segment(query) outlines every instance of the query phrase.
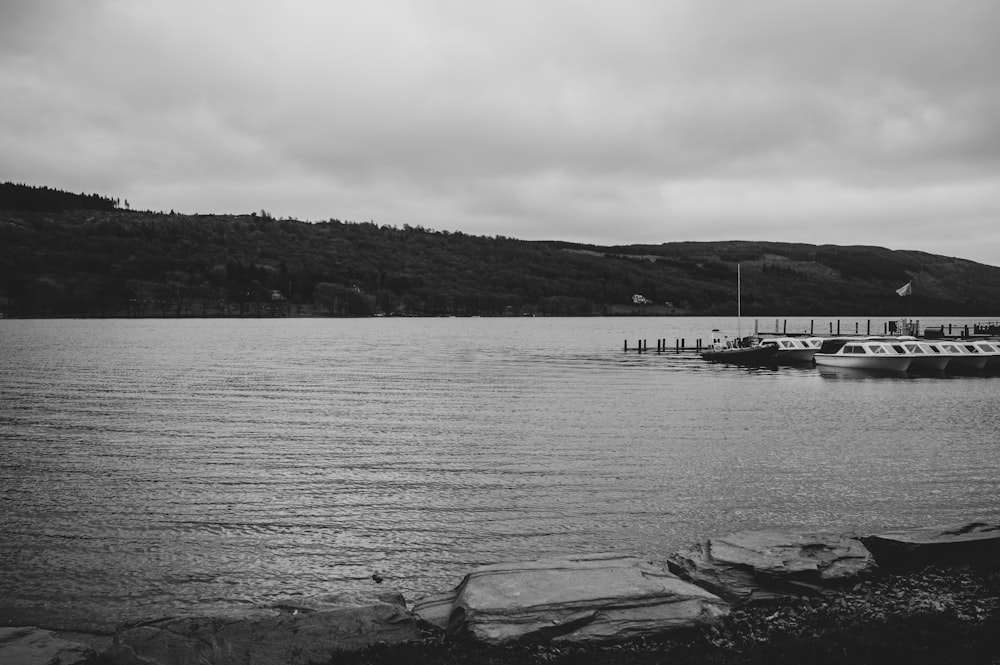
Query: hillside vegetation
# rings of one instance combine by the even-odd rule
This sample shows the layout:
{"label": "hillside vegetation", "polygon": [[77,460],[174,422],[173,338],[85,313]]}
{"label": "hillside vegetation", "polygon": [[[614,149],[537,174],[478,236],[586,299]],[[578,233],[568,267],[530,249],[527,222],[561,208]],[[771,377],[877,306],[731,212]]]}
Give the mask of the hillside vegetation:
{"label": "hillside vegetation", "polygon": [[[748,316],[903,315],[910,305],[894,291],[908,281],[913,282],[913,312],[922,316],[988,316],[1000,311],[1000,268],[956,258],[873,247],[735,241],[601,247],[560,242],[536,242],[425,229],[332,220],[316,223],[276,219],[264,212],[244,215],[188,215],[122,210],[114,200],[82,194],[52,205],[44,196],[33,204],[10,196],[26,188],[5,184],[0,201],[0,301],[7,316],[72,316],[469,315],[574,315],[653,314],[728,315],[736,313],[737,264],[742,278],[742,312]],[[633,304],[634,295],[642,295],[649,303]]]}

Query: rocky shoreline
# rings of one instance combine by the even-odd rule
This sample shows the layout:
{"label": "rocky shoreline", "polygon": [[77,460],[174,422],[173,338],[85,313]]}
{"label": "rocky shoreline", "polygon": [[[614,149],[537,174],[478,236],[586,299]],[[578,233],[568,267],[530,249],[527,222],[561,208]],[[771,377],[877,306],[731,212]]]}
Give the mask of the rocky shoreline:
{"label": "rocky shoreline", "polygon": [[793,598],[736,610],[717,624],[706,628],[599,646],[535,644],[502,647],[451,641],[438,637],[403,646],[379,646],[359,653],[342,655],[327,662],[342,665],[522,665],[527,664],[648,665],[667,663],[674,665],[753,665],[871,663],[994,665],[1000,662],[1000,574],[969,567],[929,567],[919,570],[877,576],[828,597]]}
{"label": "rocky shoreline", "polygon": [[380,587],[369,598],[345,598],[334,595],[250,611],[239,616],[165,617],[121,626],[113,636],[60,634],[29,627],[0,627],[0,663],[7,665],[139,665],[230,665],[426,663],[749,663],[931,662],[1000,663],[1000,525],[973,523],[860,536],[816,530],[755,531],[710,538],[670,557],[665,567],[623,555],[599,554],[483,566],[469,573],[455,589],[407,604],[402,597]]}

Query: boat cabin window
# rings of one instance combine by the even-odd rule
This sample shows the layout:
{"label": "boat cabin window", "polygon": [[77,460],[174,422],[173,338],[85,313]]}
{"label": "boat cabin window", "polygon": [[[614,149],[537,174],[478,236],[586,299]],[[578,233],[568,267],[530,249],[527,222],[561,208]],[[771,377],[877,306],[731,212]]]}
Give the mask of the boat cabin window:
{"label": "boat cabin window", "polygon": [[918,344],[906,344],[904,346],[905,350],[913,354],[922,354],[926,353],[925,349]]}
{"label": "boat cabin window", "polygon": [[906,352],[902,345],[892,345],[892,349],[901,354],[905,354]]}
{"label": "boat cabin window", "polygon": [[823,353],[836,353],[845,347],[846,341],[844,340],[832,339],[830,340],[826,340],[821,343],[820,350]]}
{"label": "boat cabin window", "polygon": [[848,354],[865,354],[866,350],[864,346],[858,345],[853,345],[849,344],[844,346],[843,353]]}
{"label": "boat cabin window", "polygon": [[969,344],[964,347],[971,353],[980,353],[980,350],[976,347],[973,345]]}

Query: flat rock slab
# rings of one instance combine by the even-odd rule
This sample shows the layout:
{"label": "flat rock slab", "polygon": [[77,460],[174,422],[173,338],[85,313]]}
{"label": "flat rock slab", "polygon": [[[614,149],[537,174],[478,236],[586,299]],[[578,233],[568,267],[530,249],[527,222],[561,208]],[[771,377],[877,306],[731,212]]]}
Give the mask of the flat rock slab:
{"label": "flat rock slab", "polygon": [[328,610],[270,614],[247,617],[204,617],[164,619],[128,628],[116,635],[110,654],[115,663],[145,665],[304,665],[313,662],[330,662],[335,653],[358,651],[368,646],[381,643],[392,644],[420,639],[421,635],[411,614],[400,605],[384,603],[372,605]]}
{"label": "flat rock slab", "polygon": [[447,631],[452,611],[462,586],[458,586],[450,591],[431,595],[417,599],[413,604],[413,613],[417,619],[441,631]]}
{"label": "flat rock slab", "polygon": [[[492,644],[524,641],[587,643],[607,642],[657,634],[674,629],[703,625],[714,621],[728,613],[728,605],[718,597],[642,559],[612,554],[596,554],[535,561],[482,566],[467,575],[454,592],[448,622],[448,633]],[[450,594],[442,594],[421,605],[440,621]]]}
{"label": "flat rock slab", "polygon": [[87,663],[96,657],[96,652],[88,645],[66,640],[50,631],[32,627],[0,627],[0,665],[51,665],[55,662],[59,665],[75,665]]}
{"label": "flat rock slab", "polygon": [[873,572],[876,566],[875,559],[859,539],[831,532],[812,530],[760,530],[739,532],[722,537],[708,539],[670,557],[669,566],[674,573],[717,594],[732,603],[739,605],[770,601],[789,596],[814,595],[859,579]]}
{"label": "flat rock slab", "polygon": [[874,555],[880,566],[888,568],[915,568],[930,565],[982,565],[996,568],[1000,566],[1000,525],[981,522],[970,522],[957,524],[890,531],[861,538],[863,542]]}

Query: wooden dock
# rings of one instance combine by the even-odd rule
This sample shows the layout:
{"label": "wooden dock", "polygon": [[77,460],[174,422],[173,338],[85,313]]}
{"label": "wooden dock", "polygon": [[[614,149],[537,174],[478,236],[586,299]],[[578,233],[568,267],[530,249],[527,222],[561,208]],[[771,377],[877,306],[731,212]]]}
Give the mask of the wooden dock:
{"label": "wooden dock", "polygon": [[624,340],[624,352],[634,351],[641,353],[647,353],[651,352],[660,353],[675,352],[673,353],[690,352],[701,352],[705,347],[701,338],[695,340],[691,340],[692,346],[688,346],[688,341],[684,338],[675,339],[672,345],[668,344],[668,340],[665,338],[655,340],[655,347],[651,350],[646,339],[635,340],[635,346],[629,347],[629,340]]}
{"label": "wooden dock", "polygon": [[[775,319],[774,330],[761,330],[759,320],[755,320],[753,335],[777,335],[793,337],[812,336],[816,337],[831,336],[913,335],[918,337],[937,338],[968,338],[980,336],[1000,336],[1000,323],[956,324],[941,324],[921,329],[919,320],[911,321],[883,321],[880,332],[877,321],[874,331],[871,319],[866,320],[864,327],[859,321],[853,321],[853,326],[845,325],[839,320],[829,322],[828,331],[816,331],[815,320],[810,321],[809,332],[787,332],[787,320]],[[707,348],[702,338],[691,339],[677,338],[671,342],[666,338],[655,339],[652,348],[647,339],[634,340],[631,347],[629,339],[625,339],[623,347],[625,352],[652,353],[660,354],[665,353],[700,352]]]}

